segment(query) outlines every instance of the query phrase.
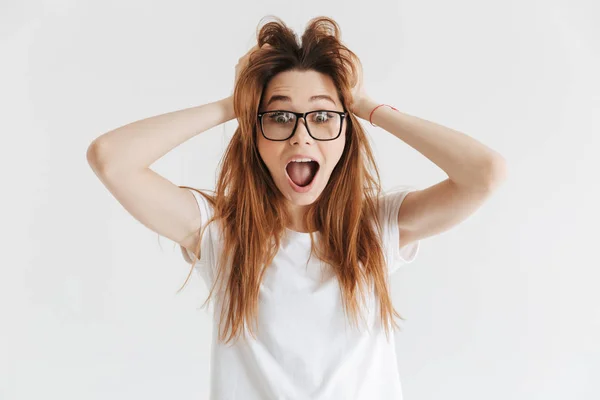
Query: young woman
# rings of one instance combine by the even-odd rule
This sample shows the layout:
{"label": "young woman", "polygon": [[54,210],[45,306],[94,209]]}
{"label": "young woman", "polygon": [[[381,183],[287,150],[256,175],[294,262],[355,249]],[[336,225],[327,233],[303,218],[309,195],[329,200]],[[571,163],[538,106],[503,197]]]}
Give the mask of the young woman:
{"label": "young woman", "polygon": [[[504,158],[467,135],[401,112],[370,99],[362,84],[362,68],[357,56],[341,43],[339,26],[332,20],[321,16],[310,21],[299,46],[295,34],[278,19],[263,26],[258,33],[258,44],[238,60],[233,95],[223,100],[138,121],[102,135],[90,147],[87,158],[97,175],[121,204],[146,227],[180,244],[183,254],[211,289],[207,301],[215,295],[211,390],[211,399],[401,399],[391,322],[400,315],[394,310],[388,289],[389,274],[417,257],[420,240],[450,229],[478,209],[505,177]],[[240,123],[225,153],[215,192],[211,195],[186,186],[178,186],[152,171],[149,166],[175,147],[198,134],[235,117]],[[365,131],[357,117],[383,128],[423,154],[446,172],[449,178],[421,191],[407,186],[381,194],[378,172]]]}

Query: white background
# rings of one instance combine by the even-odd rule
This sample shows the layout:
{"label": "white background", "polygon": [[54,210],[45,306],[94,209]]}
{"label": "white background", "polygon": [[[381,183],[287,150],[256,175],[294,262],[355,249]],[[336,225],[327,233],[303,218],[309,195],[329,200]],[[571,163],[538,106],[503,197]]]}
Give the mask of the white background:
{"label": "white background", "polygon": [[[396,339],[405,400],[517,400],[600,399],[600,313],[598,239],[600,100],[599,5],[592,1],[477,1],[473,0],[248,2],[216,1],[3,1],[0,6],[0,100],[2,249],[0,261],[0,399],[207,399],[212,319],[200,306],[209,291],[195,274],[184,291],[176,294],[190,270],[175,243],[154,233],[130,216],[94,175],[86,160],[87,146],[100,134],[140,119],[221,99],[232,93],[235,63],[254,44],[257,25],[266,14],[279,16],[300,35],[308,19],[320,15],[332,16],[342,27],[342,39],[363,61],[366,90],[377,102],[391,104],[402,111],[462,131],[498,151],[508,160],[509,179],[482,208],[455,229],[423,241],[418,259],[393,275],[393,300],[404,321]],[[188,140],[151,166],[175,184],[214,189],[218,161],[238,122],[233,120]],[[385,188],[403,184],[424,188],[447,178],[440,168],[394,136],[363,121],[372,139]]]}

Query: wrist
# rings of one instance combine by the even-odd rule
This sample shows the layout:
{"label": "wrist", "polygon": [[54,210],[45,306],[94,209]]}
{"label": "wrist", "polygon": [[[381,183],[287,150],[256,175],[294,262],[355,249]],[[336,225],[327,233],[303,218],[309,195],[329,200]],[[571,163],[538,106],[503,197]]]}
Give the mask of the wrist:
{"label": "wrist", "polygon": [[233,100],[233,96],[229,96],[225,98],[224,98],[220,101],[223,111],[225,117],[225,121],[228,121],[233,119],[236,118],[235,112],[234,111]]}
{"label": "wrist", "polygon": [[371,111],[380,104],[368,97],[361,99],[358,103],[356,108],[357,110],[357,116],[363,119],[368,121]]}
{"label": "wrist", "polygon": [[400,111],[394,107],[390,105],[385,103],[381,103],[374,106],[369,114],[369,121],[373,127],[379,127],[373,122],[378,119],[377,115],[377,111],[381,108],[386,109],[384,108],[388,108],[391,110]]}

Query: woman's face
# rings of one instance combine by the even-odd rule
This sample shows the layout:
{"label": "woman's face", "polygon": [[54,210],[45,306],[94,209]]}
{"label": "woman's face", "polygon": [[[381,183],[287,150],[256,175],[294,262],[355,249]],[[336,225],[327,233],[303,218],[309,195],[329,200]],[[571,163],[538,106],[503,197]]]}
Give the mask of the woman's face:
{"label": "woman's face", "polygon": [[[265,138],[258,125],[257,144],[259,153],[267,167],[275,183],[283,195],[294,205],[308,205],[315,201],[327,185],[331,174],[341,157],[345,143],[346,117],[343,121],[340,135],[336,140],[320,141],[313,138],[308,134],[304,120],[300,118],[297,122],[296,131],[291,138],[281,141],[272,141]],[[288,71],[280,73],[273,77],[265,89],[259,111],[283,110],[303,113],[316,110],[344,111],[332,79],[327,75],[314,71]],[[331,118],[340,118],[336,115],[323,113],[324,114],[313,114],[306,118],[313,120],[314,126]],[[271,122],[267,122],[267,116],[264,117],[263,125],[285,124],[286,116],[272,116]],[[291,163],[287,166],[289,159],[310,158],[318,162],[318,169],[316,163]],[[325,97],[310,100],[312,96],[325,95],[332,100]]]}

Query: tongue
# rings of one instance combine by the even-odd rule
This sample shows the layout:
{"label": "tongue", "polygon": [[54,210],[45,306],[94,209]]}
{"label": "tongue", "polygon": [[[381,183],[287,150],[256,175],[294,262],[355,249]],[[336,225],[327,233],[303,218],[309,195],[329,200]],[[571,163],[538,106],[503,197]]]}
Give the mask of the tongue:
{"label": "tongue", "polygon": [[316,162],[290,162],[287,166],[287,172],[291,179],[296,185],[301,186],[305,186],[309,184],[315,176],[319,166]]}

